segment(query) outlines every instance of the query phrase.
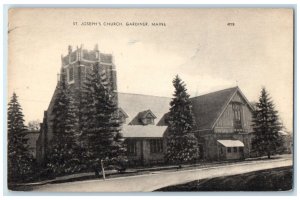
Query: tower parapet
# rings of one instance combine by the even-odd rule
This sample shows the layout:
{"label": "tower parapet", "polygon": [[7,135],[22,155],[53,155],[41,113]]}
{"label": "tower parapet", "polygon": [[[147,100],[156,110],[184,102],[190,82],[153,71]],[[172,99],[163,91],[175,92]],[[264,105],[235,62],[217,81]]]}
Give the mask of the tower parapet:
{"label": "tower parapet", "polygon": [[79,48],[77,47],[73,52],[73,48],[70,46],[68,46],[68,53],[66,56],[62,56],[61,61],[62,59],[62,65],[61,74],[65,73],[66,77],[67,83],[78,89],[81,88],[82,84],[84,81],[88,72],[93,68],[91,67],[97,64],[99,65],[99,70],[104,71],[106,75],[109,86],[112,91],[117,92],[116,73],[115,65],[113,61],[113,57],[112,54],[106,54],[99,51],[97,43],[93,50],[84,49],[83,44]]}

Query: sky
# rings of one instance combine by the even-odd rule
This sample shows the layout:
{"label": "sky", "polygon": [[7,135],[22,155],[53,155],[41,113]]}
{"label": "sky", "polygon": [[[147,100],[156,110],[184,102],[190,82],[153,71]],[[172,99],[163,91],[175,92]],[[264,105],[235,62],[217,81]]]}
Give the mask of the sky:
{"label": "sky", "polygon": [[[291,132],[293,123],[293,10],[285,9],[140,9],[41,9],[10,9],[9,14],[9,54],[7,71],[8,89],[8,101],[14,91],[19,97],[19,101],[22,107],[26,122],[37,119],[42,121],[43,111],[47,109],[54,91],[61,65],[61,54],[66,55],[68,51],[68,45],[72,45],[74,50],[80,44],[91,51],[97,43],[100,51],[104,53],[112,53],[117,70],[118,91],[122,92],[171,97],[173,92],[172,80],[177,73],[184,81],[190,95],[195,96],[230,87],[238,86],[250,102],[258,100],[261,89],[264,85],[270,94],[279,113],[280,118],[287,129]],[[134,23],[148,23],[148,26],[132,25]],[[152,25],[152,23],[161,23],[163,26]],[[88,22],[93,25],[82,25]]]}

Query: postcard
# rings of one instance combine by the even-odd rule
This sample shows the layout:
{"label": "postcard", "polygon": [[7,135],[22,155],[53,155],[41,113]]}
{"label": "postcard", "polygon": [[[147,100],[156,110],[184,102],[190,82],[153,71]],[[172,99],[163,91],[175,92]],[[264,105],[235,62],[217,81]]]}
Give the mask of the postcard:
{"label": "postcard", "polygon": [[293,191],[293,142],[294,26],[294,10],[290,8],[10,8],[8,14],[8,55],[7,78],[8,82],[7,111],[7,172],[8,190],[13,191],[42,192],[172,192],[187,191],[191,192],[250,191]]}

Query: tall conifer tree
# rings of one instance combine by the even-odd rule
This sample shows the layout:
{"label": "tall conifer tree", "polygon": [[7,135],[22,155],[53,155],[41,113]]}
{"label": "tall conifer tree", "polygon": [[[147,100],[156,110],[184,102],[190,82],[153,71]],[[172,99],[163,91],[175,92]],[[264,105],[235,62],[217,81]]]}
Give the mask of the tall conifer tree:
{"label": "tall conifer tree", "polygon": [[83,125],[83,137],[87,142],[86,156],[89,162],[89,164],[95,168],[99,168],[101,160],[109,163],[114,161],[118,162],[120,160],[125,159],[125,152],[126,150],[123,143],[123,137],[121,133],[121,122],[118,118],[118,113],[117,100],[114,93],[110,91],[105,73],[101,73],[101,68],[96,64],[87,76],[84,86],[82,98],[83,113],[82,117]]}
{"label": "tall conifer tree", "polygon": [[11,182],[15,181],[19,182],[23,182],[26,180],[27,176],[31,174],[33,165],[33,158],[29,151],[29,147],[27,143],[27,132],[26,127],[24,124],[24,116],[22,113],[22,109],[18,101],[17,96],[14,92],[13,95],[8,105],[8,164],[8,181]]}
{"label": "tall conifer tree", "polygon": [[54,134],[50,144],[51,148],[49,157],[48,162],[48,166],[53,171],[55,175],[58,175],[75,172],[79,170],[80,163],[79,156],[79,128],[78,109],[75,105],[75,101],[67,86],[64,74],[62,74],[61,79],[58,85],[58,92],[54,104],[52,113],[53,117],[52,124],[53,122],[53,132]]}
{"label": "tall conifer tree", "polygon": [[254,112],[253,113],[253,125],[254,137],[252,141],[252,149],[260,155],[267,155],[269,159],[273,153],[276,153],[276,151],[282,144],[282,139],[279,133],[282,127],[279,121],[278,117],[278,113],[275,109],[275,107],[265,88],[262,88],[261,94],[258,103],[256,103]]}
{"label": "tall conifer tree", "polygon": [[178,163],[190,162],[197,159],[198,155],[198,146],[197,139],[192,132],[194,127],[195,123],[194,117],[192,111],[192,105],[184,83],[177,75],[173,81],[173,85],[175,89],[174,96],[170,104],[171,108],[170,109],[168,120],[169,124],[167,140],[167,151],[165,157],[168,162],[175,163],[180,164]]}

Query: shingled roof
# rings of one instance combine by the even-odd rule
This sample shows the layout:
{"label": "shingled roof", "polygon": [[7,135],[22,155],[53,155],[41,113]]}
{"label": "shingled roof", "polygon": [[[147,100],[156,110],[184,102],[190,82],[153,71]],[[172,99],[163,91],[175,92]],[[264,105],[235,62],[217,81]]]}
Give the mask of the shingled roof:
{"label": "shingled roof", "polygon": [[118,93],[119,105],[119,107],[129,116],[126,120],[126,124],[137,125],[142,125],[139,119],[140,113],[144,111],[146,113],[150,110],[156,117],[155,121],[155,125],[165,125],[162,121],[163,118],[166,113],[169,112],[169,104],[172,98],[147,95],[136,94],[122,93]]}
{"label": "shingled roof", "polygon": [[126,138],[162,138],[164,135],[168,127],[166,126],[157,126],[153,125],[143,126],[125,125],[123,125],[123,136]]}
{"label": "shingled roof", "polygon": [[210,129],[214,126],[213,125],[218,118],[229,101],[238,89],[238,87],[232,87],[234,88],[230,88],[195,97],[191,98],[193,112],[195,117],[196,125],[198,130],[203,130]]}
{"label": "shingled roof", "polygon": [[[119,105],[124,111],[128,116],[127,122],[126,133],[129,137],[150,137],[152,132],[153,137],[156,137],[164,132],[163,129],[156,129],[155,126],[162,126],[166,126],[165,119],[169,111],[171,98],[165,97],[161,97],[146,95],[119,93]],[[193,112],[195,117],[196,124],[197,130],[211,130],[218,119],[230,101],[237,92],[242,96],[249,105],[251,108],[251,106],[238,87],[234,87],[191,98]],[[143,126],[138,119],[141,112],[145,111],[150,110],[157,118],[154,125],[151,125],[151,127]],[[141,136],[144,129],[146,136]],[[138,127],[132,128],[129,126],[140,126]],[[134,136],[133,132],[139,135]],[[129,133],[131,130],[133,133]]]}

